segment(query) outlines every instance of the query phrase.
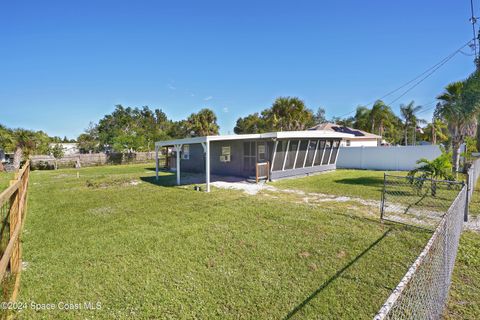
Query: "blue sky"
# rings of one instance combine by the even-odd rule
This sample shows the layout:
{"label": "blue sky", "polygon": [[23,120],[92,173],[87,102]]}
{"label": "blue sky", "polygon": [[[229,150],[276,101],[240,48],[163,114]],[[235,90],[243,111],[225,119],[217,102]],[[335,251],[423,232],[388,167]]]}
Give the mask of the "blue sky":
{"label": "blue sky", "polygon": [[[22,127],[45,131],[52,135],[75,137],[94,121],[111,112],[116,104],[162,108],[170,118],[179,120],[204,107],[211,107],[217,114],[222,133],[232,132],[237,118],[269,107],[276,96],[300,96],[312,110],[324,106],[328,117],[345,114],[360,104],[366,104],[404,83],[439,61],[471,38],[469,0],[341,1],[158,1],[99,1],[4,1],[0,3],[0,123],[12,127]],[[406,103],[413,99],[419,104],[430,104],[448,82],[465,78],[473,69],[472,57],[459,54],[422,84],[391,107],[397,112],[401,101]],[[424,112],[424,117],[429,118],[432,112]]]}

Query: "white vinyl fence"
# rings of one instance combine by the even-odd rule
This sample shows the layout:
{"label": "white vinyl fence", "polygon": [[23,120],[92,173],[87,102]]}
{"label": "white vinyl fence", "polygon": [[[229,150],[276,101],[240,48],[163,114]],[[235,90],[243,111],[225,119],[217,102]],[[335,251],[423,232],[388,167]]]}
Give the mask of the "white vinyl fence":
{"label": "white vinyl fence", "polygon": [[424,146],[399,146],[383,147],[340,147],[339,154],[337,161],[337,168],[354,169],[380,170],[395,171],[412,170],[417,166],[415,162],[421,158],[432,160],[441,155],[441,151],[438,145],[428,145]]}

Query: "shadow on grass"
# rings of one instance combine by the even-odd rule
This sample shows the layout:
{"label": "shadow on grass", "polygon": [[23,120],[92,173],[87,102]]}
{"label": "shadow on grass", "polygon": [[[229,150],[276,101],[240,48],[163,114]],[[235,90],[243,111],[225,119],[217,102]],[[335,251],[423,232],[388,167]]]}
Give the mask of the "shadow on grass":
{"label": "shadow on grass", "polygon": [[383,177],[359,177],[357,178],[348,178],[340,179],[333,181],[336,183],[352,185],[370,186],[379,187],[379,188],[383,187]]}
{"label": "shadow on grass", "polygon": [[388,229],[383,235],[376,240],[371,244],[363,251],[348,263],[344,267],[339,270],[331,277],[322,284],[319,288],[314,291],[302,302],[298,305],[291,311],[287,315],[284,319],[286,320],[291,318],[299,311],[304,307],[322,291],[326,288],[346,271],[366,254],[383,240],[389,233],[392,229]]}
{"label": "shadow on grass", "polygon": [[139,178],[144,182],[150,183],[154,185],[167,187],[171,187],[176,186],[176,176],[172,174],[170,175],[160,175],[157,180],[155,176],[151,176],[141,177]]}
{"label": "shadow on grass", "polygon": [[[161,173],[159,176],[158,180],[153,176],[140,177],[141,180],[158,186],[176,186],[176,172],[164,171],[160,171]],[[205,173],[199,172],[185,172],[181,173],[180,182],[181,185],[188,185],[205,184],[206,180]],[[219,181],[232,183],[245,182],[246,177],[228,176],[210,174],[210,182],[215,182]],[[155,168],[145,168],[145,170],[150,170],[155,171]]]}

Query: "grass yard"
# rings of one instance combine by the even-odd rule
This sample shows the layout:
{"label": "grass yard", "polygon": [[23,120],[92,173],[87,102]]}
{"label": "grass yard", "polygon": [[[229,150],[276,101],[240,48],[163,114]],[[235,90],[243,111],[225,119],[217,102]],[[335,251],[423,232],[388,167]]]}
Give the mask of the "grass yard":
{"label": "grass yard", "polygon": [[[287,188],[301,190],[307,192],[323,193],[341,196],[357,197],[365,199],[380,200],[381,192],[383,187],[384,171],[354,170],[339,169],[334,171],[319,174],[301,178],[289,179],[285,179],[274,182],[273,185],[279,188]],[[392,175],[406,176],[406,172],[388,172]]]}
{"label": "grass yard", "polygon": [[[161,318],[246,319],[370,319],[378,310],[424,246],[430,234],[416,229],[381,223],[376,219],[357,215],[355,208],[346,203],[317,206],[264,195],[250,196],[239,191],[214,189],[210,194],[193,191],[191,187],[171,187],[176,177],[168,174],[162,176],[158,185],[153,183],[154,170],[148,165],[82,168],[78,179],[76,170],[32,171],[29,199],[29,209],[23,237],[23,253],[25,263],[19,301],[29,303],[68,303],[101,302],[101,309],[64,311],[59,309],[38,311],[28,308],[19,314],[22,318],[65,319],[88,318],[102,319]],[[324,187],[314,186],[318,192],[341,193],[342,188],[352,194],[378,199],[380,194],[375,194],[382,173],[343,171],[338,173],[314,176]],[[296,179],[276,183],[295,188],[308,179]]]}
{"label": "grass yard", "polygon": [[469,210],[470,215],[476,217],[480,215],[480,184],[478,181],[474,192],[474,195],[471,200]]}
{"label": "grass yard", "polygon": [[13,174],[11,173],[4,172],[0,172],[0,192],[2,191],[9,186],[9,180],[13,179]]}
{"label": "grass yard", "polygon": [[451,286],[450,293],[450,297],[447,310],[445,317],[447,319],[478,319],[480,314],[480,234],[472,231],[467,231],[462,234]]}

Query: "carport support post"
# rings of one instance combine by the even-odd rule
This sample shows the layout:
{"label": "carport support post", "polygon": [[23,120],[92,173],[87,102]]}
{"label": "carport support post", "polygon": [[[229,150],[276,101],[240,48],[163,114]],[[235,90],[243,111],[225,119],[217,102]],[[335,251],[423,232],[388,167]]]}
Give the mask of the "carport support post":
{"label": "carport support post", "polygon": [[205,153],[205,164],[206,182],[206,192],[210,192],[210,144],[208,140],[205,141],[207,142],[203,142],[202,145],[203,148]]}
{"label": "carport support post", "polygon": [[176,146],[175,144],[176,157],[176,161],[177,179],[177,185],[180,185],[180,152],[182,145],[183,144],[177,144]]}
{"label": "carport support post", "polygon": [[156,169],[156,178],[157,182],[159,178],[159,165],[158,152],[158,148],[160,147],[156,146],[155,147],[155,153]]}

